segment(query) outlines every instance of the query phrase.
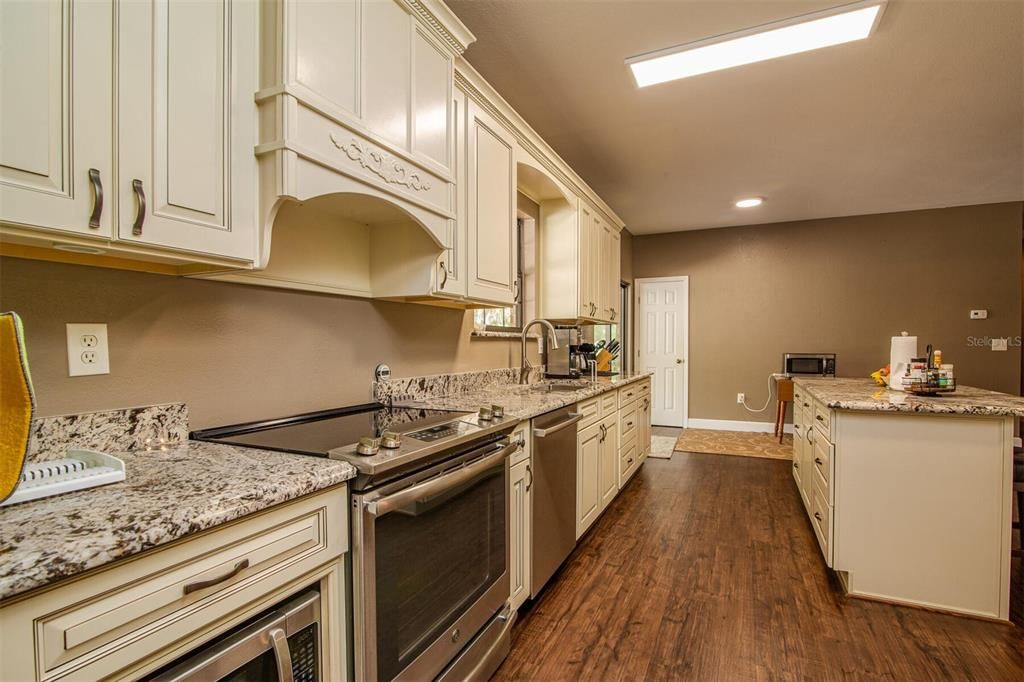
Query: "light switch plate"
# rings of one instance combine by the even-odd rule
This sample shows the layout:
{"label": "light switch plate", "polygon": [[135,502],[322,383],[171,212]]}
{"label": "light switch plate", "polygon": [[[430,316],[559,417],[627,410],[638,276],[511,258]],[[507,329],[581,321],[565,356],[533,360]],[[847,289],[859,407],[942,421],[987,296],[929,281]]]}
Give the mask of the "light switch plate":
{"label": "light switch plate", "polygon": [[109,374],[109,359],[107,325],[102,323],[68,323],[66,327],[68,354],[68,366],[69,376],[79,376]]}
{"label": "light switch plate", "polygon": [[1008,351],[1008,340],[1005,338],[992,338],[992,351]]}
{"label": "light switch plate", "polygon": [[980,320],[987,319],[988,315],[987,309],[975,309],[970,311],[970,319],[975,320]]}

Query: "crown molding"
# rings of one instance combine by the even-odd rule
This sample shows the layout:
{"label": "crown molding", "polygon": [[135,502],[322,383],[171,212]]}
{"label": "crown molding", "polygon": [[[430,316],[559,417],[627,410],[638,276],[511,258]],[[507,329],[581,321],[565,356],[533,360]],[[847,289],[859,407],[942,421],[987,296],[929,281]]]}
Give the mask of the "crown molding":
{"label": "crown molding", "polygon": [[416,16],[429,27],[458,55],[463,54],[469,45],[476,41],[476,37],[446,5],[438,0],[404,0],[405,3]]}

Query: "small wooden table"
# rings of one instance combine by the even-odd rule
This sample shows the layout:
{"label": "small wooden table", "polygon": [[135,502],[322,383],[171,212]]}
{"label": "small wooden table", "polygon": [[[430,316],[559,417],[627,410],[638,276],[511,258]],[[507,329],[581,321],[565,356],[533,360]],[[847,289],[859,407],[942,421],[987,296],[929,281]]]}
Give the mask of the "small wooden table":
{"label": "small wooden table", "polygon": [[794,398],[794,387],[792,379],[786,378],[776,378],[777,407],[777,411],[774,431],[774,435],[778,436],[780,444],[782,443],[784,434],[784,427],[787,403],[792,403]]}

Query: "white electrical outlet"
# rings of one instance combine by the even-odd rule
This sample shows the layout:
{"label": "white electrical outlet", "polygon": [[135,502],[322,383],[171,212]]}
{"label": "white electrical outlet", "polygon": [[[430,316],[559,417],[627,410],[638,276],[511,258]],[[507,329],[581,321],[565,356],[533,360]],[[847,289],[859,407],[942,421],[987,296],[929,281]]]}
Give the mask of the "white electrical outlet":
{"label": "white electrical outlet", "polygon": [[988,311],[985,309],[976,309],[970,311],[970,319],[975,320],[980,320],[987,319],[988,315]]}
{"label": "white electrical outlet", "polygon": [[993,351],[1008,351],[1008,339],[1004,338],[993,338],[991,341]]}
{"label": "white electrical outlet", "polygon": [[104,374],[109,374],[109,358],[107,328],[106,324],[97,323],[81,324],[74,324],[68,323],[66,327],[68,355],[68,366],[69,376],[80,376]]}
{"label": "white electrical outlet", "polygon": [[737,404],[743,404],[745,401],[745,394],[743,393],[737,393],[737,398],[736,400]]}

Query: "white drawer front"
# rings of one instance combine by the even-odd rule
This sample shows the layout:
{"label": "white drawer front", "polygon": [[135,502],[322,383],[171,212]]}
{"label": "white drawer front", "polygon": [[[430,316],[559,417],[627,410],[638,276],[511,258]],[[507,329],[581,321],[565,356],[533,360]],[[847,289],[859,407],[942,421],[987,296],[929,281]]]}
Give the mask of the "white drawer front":
{"label": "white drawer front", "polygon": [[634,401],[619,411],[621,441],[625,442],[630,439],[635,440],[639,426],[639,416],[638,403]]}
{"label": "white drawer front", "polygon": [[607,417],[615,413],[618,408],[618,400],[616,392],[613,391],[600,396],[601,410],[602,418]]}
{"label": "white drawer front", "polygon": [[582,419],[578,424],[578,430],[581,430],[599,421],[601,417],[600,404],[599,398],[593,398],[577,403],[576,411],[582,415]]}

